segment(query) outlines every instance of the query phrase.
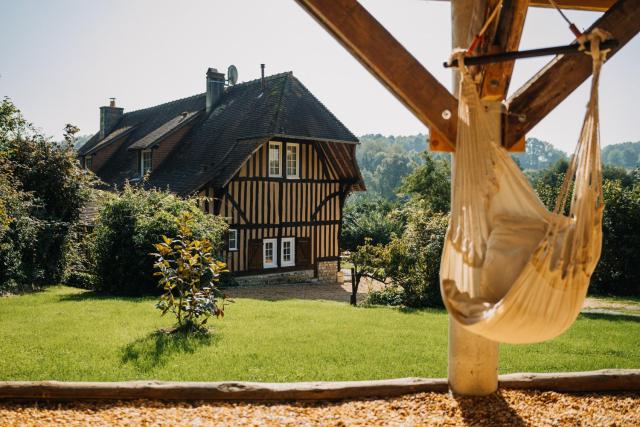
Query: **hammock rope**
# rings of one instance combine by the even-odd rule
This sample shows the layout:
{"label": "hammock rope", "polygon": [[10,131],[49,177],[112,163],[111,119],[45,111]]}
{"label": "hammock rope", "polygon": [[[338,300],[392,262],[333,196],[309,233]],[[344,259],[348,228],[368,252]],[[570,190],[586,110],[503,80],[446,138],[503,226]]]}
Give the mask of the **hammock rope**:
{"label": "hammock rope", "polygon": [[[585,297],[591,275],[599,259],[602,239],[601,226],[603,205],[599,137],[598,92],[600,70],[608,52],[600,49],[600,42],[610,36],[597,29],[579,39],[582,46],[589,40],[593,66],[590,98],[578,143],[558,195],[554,211],[550,213],[536,195],[522,172],[500,144],[499,126],[495,126],[501,104],[482,102],[471,75],[464,63],[466,51],[455,51],[453,57],[458,60],[461,77],[459,89],[458,133],[452,171],[452,211],[442,257],[440,274],[443,299],[450,314],[468,330],[491,340],[512,343],[530,343],[550,339],[564,332],[577,317]],[[563,215],[569,198],[571,199],[568,216]]]}

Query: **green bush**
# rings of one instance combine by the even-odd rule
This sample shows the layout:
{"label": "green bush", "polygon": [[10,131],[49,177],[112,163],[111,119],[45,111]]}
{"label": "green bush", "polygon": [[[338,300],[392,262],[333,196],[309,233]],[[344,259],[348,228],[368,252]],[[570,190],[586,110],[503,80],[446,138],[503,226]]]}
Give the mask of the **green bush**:
{"label": "green bush", "polygon": [[58,283],[62,277],[66,262],[65,247],[71,229],[77,220],[88,193],[92,178],[90,174],[80,168],[73,147],[73,135],[78,129],[67,124],[64,143],[57,143],[44,136],[32,125],[26,121],[20,112],[6,97],[0,104],[0,227],[0,264],[0,289],[16,291]]}
{"label": "green bush", "polygon": [[593,274],[590,289],[590,293],[626,296],[640,295],[640,181],[628,186],[624,186],[621,180],[609,180],[604,183],[603,190],[605,205],[603,217],[603,245],[600,261]]}
{"label": "green bush", "polygon": [[177,329],[187,333],[201,330],[211,316],[224,317],[224,295],[216,286],[220,273],[226,270],[226,265],[214,258],[214,251],[210,241],[206,239],[199,240],[194,237],[192,230],[194,225],[192,213],[186,212],[181,214],[177,222],[179,231],[176,238],[162,237],[162,242],[154,245],[157,252],[152,254],[155,258],[154,268],[158,271],[153,275],[160,277],[158,284],[163,293],[156,307],[162,311],[162,315],[171,312],[177,318]]}
{"label": "green bush", "polygon": [[228,227],[222,218],[202,212],[195,198],[183,199],[171,193],[157,190],[147,190],[126,185],[121,194],[106,202],[100,211],[99,219],[92,236],[95,261],[96,288],[101,291],[125,295],[157,294],[159,290],[153,275],[153,259],[149,254],[157,242],[164,236],[175,238],[178,234],[177,218],[186,211],[192,215],[191,227],[194,239],[207,239],[215,250],[220,249]]}
{"label": "green bush", "polygon": [[70,231],[66,246],[67,260],[62,281],[69,286],[85,289],[95,289],[97,284],[93,242],[93,235],[82,226],[78,225]]}
{"label": "green bush", "polygon": [[397,306],[404,305],[406,299],[404,290],[401,287],[390,285],[378,291],[370,291],[367,296],[365,301],[365,305],[374,305]]}

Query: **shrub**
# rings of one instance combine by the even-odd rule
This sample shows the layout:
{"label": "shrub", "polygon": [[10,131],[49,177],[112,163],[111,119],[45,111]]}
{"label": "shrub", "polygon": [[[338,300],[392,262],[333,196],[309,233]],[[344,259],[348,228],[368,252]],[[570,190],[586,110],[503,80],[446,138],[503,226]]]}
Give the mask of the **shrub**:
{"label": "shrub", "polygon": [[178,218],[178,233],[176,238],[162,237],[162,242],[154,245],[157,252],[152,254],[155,258],[154,268],[158,271],[153,275],[160,277],[159,285],[164,291],[156,307],[161,310],[163,315],[170,311],[176,318],[179,330],[186,332],[201,330],[211,316],[224,316],[224,295],[216,286],[220,273],[226,269],[226,265],[214,259],[212,243],[206,239],[199,240],[194,238],[191,228],[193,215],[187,211]]}
{"label": "shrub", "polygon": [[78,224],[70,231],[66,246],[67,260],[62,281],[65,285],[75,287],[86,289],[96,289],[97,279],[95,272],[95,263],[92,240],[93,235]]}
{"label": "shrub", "polygon": [[153,276],[153,259],[149,254],[153,249],[153,245],[166,236],[171,239],[178,236],[179,229],[177,221],[181,214],[187,212],[191,214],[190,225],[194,239],[207,239],[216,251],[220,248],[227,230],[227,226],[223,219],[203,212],[194,198],[184,199],[165,191],[147,190],[126,185],[121,194],[106,202],[100,211],[98,222],[93,233],[93,254],[95,258],[95,274],[97,278],[96,289],[116,294],[132,295],[157,294],[159,290]]}
{"label": "shrub", "polygon": [[393,285],[389,285],[381,290],[375,291],[370,291],[365,301],[365,304],[370,305],[402,306],[406,300],[404,291],[401,287]]}

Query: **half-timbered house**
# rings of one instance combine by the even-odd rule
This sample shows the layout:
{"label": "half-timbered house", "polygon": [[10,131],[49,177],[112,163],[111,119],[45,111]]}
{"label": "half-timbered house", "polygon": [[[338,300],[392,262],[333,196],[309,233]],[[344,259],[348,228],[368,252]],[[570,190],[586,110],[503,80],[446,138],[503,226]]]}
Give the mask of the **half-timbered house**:
{"label": "half-timbered house", "polygon": [[277,273],[279,277],[290,275],[334,280],[339,267],[339,237],[345,197],[352,191],[365,190],[356,160],[357,138],[289,72],[231,86],[225,86],[225,75],[210,68],[207,73],[205,93],[149,108],[126,113],[112,101],[110,106],[100,108],[100,131],[79,150],[80,161],[110,185],[121,186],[126,181],[169,190],[181,195],[203,195],[203,210],[227,218],[230,227],[229,238],[223,254],[231,271],[238,276]]}

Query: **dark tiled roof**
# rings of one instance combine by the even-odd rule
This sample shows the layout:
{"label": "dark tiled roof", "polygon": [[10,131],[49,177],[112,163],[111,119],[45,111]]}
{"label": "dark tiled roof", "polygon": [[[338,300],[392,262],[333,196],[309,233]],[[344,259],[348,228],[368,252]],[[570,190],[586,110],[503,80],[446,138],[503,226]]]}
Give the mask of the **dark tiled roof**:
{"label": "dark tiled roof", "polygon": [[[125,127],[136,127],[99,172],[99,176],[109,184],[121,185],[125,180],[138,179],[137,153],[129,149],[145,148],[155,144],[175,129],[177,117],[185,112],[195,123],[170,156],[151,173],[147,185],[159,188],[167,188],[179,194],[190,194],[210,182],[217,187],[223,186],[237,171],[255,149],[275,135],[295,138],[357,143],[357,138],[289,72],[266,77],[263,91],[260,79],[228,87],[210,114],[205,114],[205,93],[153,107],[124,114],[113,133]],[[89,140],[85,146],[101,142]]]}

